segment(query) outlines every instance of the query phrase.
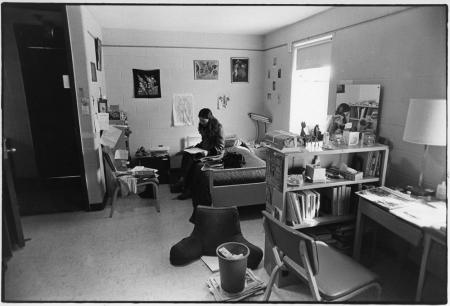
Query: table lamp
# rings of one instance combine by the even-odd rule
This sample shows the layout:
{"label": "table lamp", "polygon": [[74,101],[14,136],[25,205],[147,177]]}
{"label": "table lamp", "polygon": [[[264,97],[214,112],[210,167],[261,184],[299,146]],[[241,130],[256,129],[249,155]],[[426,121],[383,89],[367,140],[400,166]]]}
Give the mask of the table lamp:
{"label": "table lamp", "polygon": [[409,107],[404,131],[403,140],[407,142],[424,145],[424,152],[422,160],[420,176],[419,175],[418,188],[413,188],[412,193],[419,195],[424,195],[423,180],[423,176],[426,164],[426,159],[428,152],[428,148],[430,145],[437,146],[446,146],[446,99],[410,99]]}

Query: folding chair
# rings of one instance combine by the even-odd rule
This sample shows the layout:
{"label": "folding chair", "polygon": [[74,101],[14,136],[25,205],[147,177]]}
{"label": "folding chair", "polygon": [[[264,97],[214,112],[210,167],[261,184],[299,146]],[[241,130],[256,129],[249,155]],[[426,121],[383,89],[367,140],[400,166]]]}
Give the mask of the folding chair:
{"label": "folding chair", "polygon": [[314,301],[345,301],[371,288],[376,288],[376,298],[379,299],[381,292],[381,287],[377,280],[377,276],[357,262],[321,241],[316,241],[311,237],[303,233],[296,231],[277,220],[267,212],[263,211],[264,219],[263,221],[267,239],[273,251],[273,255],[275,259],[275,266],[272,271],[264,296],[264,300],[268,301],[276,277],[280,269],[292,271],[303,280],[307,282],[313,297]]}
{"label": "folding chair", "polygon": [[[106,184],[109,192],[112,192],[111,208],[110,213],[110,219],[113,215],[114,211],[114,205],[117,198],[118,194],[121,189],[121,184],[119,180],[119,175],[114,164],[111,159],[110,155],[106,152],[102,150],[104,164]],[[158,183],[159,183],[157,178],[149,178],[137,184],[138,187],[148,185],[152,185],[153,193],[155,201],[155,205],[157,212],[160,212],[160,204],[158,198]]]}

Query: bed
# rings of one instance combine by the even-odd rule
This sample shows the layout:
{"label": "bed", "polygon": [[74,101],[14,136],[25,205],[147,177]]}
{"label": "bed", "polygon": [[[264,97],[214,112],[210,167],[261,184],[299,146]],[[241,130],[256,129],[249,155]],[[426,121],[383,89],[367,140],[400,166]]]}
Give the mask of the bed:
{"label": "bed", "polygon": [[238,206],[245,206],[263,204],[265,203],[265,178],[266,166],[261,154],[257,154],[245,146],[240,145],[226,146],[225,152],[235,152],[243,155],[246,162],[241,168],[215,169],[209,169],[202,172],[200,164],[195,170],[194,176],[196,181],[193,188],[193,205],[210,205],[215,207]]}

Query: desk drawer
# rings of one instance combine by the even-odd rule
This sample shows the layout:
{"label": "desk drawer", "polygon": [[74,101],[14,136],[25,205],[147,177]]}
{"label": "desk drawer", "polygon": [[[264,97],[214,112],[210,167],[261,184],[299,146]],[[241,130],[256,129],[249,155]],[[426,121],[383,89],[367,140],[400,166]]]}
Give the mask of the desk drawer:
{"label": "desk drawer", "polygon": [[420,243],[422,238],[422,231],[417,227],[397,217],[369,202],[364,199],[360,198],[359,204],[359,208],[362,214],[367,216],[371,219],[378,223],[407,241],[417,247]]}

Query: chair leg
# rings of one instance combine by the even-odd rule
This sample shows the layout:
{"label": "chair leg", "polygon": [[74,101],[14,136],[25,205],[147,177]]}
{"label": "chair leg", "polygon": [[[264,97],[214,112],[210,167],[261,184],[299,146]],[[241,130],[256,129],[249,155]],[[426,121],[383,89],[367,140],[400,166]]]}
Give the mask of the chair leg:
{"label": "chair leg", "polygon": [[111,202],[111,208],[109,217],[112,218],[114,211],[114,205],[118,196],[118,193],[120,189],[120,186],[117,186],[114,191],[113,196]]}
{"label": "chair leg", "polygon": [[267,285],[264,295],[263,299],[264,301],[268,301],[269,300],[274,282],[279,270],[280,270],[280,266],[276,265],[273,270],[270,277],[269,282]]}
{"label": "chair leg", "polygon": [[160,212],[160,205],[158,195],[158,186],[155,182],[155,184],[152,184],[153,188],[153,190],[155,201],[155,206],[158,213]]}

